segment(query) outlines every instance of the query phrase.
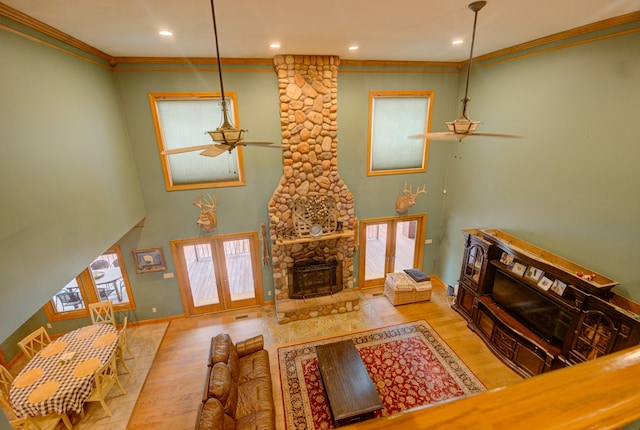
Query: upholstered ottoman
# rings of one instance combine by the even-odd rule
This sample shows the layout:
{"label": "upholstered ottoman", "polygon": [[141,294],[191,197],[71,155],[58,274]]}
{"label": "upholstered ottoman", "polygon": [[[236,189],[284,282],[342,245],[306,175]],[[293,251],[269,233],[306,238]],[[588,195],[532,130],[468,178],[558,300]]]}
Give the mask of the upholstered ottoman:
{"label": "upholstered ottoman", "polygon": [[394,306],[398,305],[430,300],[432,287],[429,279],[418,282],[406,273],[389,273],[386,278],[384,288],[384,294]]}

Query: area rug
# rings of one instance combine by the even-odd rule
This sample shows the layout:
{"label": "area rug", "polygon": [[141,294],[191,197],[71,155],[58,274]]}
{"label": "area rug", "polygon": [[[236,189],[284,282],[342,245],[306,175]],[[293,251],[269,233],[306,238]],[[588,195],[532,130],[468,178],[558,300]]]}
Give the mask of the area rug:
{"label": "area rug", "polygon": [[353,341],[377,390],[384,407],[376,416],[386,416],[411,408],[464,396],[485,390],[484,386],[434,330],[423,320],[340,336],[278,348],[278,355],[286,428],[301,430],[332,429],[330,413],[319,373],[315,346],[348,339]]}

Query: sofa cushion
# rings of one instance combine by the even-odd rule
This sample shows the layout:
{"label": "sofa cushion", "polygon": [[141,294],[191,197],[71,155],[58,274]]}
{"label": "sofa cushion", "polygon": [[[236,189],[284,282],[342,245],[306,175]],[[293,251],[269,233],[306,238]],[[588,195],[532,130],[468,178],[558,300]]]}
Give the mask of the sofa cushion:
{"label": "sofa cushion", "polygon": [[264,347],[264,340],[263,335],[260,335],[241,341],[236,344],[236,347],[239,357],[242,357],[263,349]]}
{"label": "sofa cushion", "polygon": [[262,411],[270,411],[274,409],[274,401],[271,380],[269,375],[264,375],[237,386],[238,390],[238,400],[236,412],[236,420]]}
{"label": "sofa cushion", "polygon": [[232,348],[229,355],[228,364],[230,368],[231,372],[231,376],[234,381],[237,382],[239,374],[239,357],[236,348]]}
{"label": "sofa cushion", "polygon": [[237,381],[239,385],[260,376],[270,375],[269,359],[268,352],[263,349],[244,357],[239,360],[239,373]]}
{"label": "sofa cushion", "polygon": [[210,352],[210,365],[213,365],[218,362],[228,362],[229,356],[231,350],[234,346],[228,333],[222,333],[215,336],[211,341]]}
{"label": "sofa cushion", "polygon": [[224,406],[228,399],[232,383],[230,368],[226,363],[218,362],[213,367],[209,374],[209,380],[207,397],[211,398],[212,397],[218,399]]}
{"label": "sofa cushion", "polygon": [[261,411],[244,417],[239,419],[235,422],[235,426],[236,430],[268,430],[275,429],[275,415],[274,411]]}
{"label": "sofa cushion", "polygon": [[214,398],[210,398],[204,403],[202,405],[199,416],[198,428],[203,430],[224,429],[224,409],[220,401]]}

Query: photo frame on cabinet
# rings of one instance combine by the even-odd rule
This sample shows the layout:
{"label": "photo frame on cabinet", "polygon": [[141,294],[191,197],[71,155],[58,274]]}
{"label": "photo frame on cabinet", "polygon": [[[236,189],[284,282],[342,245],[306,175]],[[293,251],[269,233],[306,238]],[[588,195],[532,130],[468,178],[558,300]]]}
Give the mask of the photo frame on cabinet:
{"label": "photo frame on cabinet", "polygon": [[559,280],[555,280],[551,286],[551,290],[561,296],[562,296],[567,286],[566,284]]}
{"label": "photo frame on cabinet", "polygon": [[543,276],[539,283],[538,284],[539,287],[546,291],[548,291],[552,285],[553,283],[553,281],[552,280],[548,278]]}
{"label": "photo frame on cabinet", "polygon": [[166,271],[166,266],[162,248],[160,247],[154,247],[152,248],[145,248],[132,250],[133,258],[137,274],[161,271]]}
{"label": "photo frame on cabinet", "polygon": [[512,272],[517,275],[522,276],[524,275],[527,268],[527,266],[523,264],[519,263],[515,263],[511,269]]}
{"label": "photo frame on cabinet", "polygon": [[514,256],[509,254],[505,252],[503,252],[500,259],[500,262],[510,268],[511,268],[514,263]]}
{"label": "photo frame on cabinet", "polygon": [[525,277],[530,280],[536,282],[536,283],[540,281],[540,280],[544,274],[542,270],[537,268],[533,266],[530,266],[526,272]]}

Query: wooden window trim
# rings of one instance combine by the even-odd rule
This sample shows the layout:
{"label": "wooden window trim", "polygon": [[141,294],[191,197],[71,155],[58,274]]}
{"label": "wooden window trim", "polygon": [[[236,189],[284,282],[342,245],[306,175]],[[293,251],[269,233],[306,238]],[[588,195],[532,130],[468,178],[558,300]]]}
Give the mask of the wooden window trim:
{"label": "wooden window trim", "polygon": [[[183,100],[206,99],[221,99],[221,93],[211,92],[188,92],[184,93],[150,93],[148,94],[160,158],[166,187],[167,191],[172,191],[237,186],[245,186],[245,178],[243,152],[242,146],[238,146],[233,150],[236,154],[238,162],[238,180],[234,181],[204,182],[188,184],[174,184],[169,161],[170,155],[161,155],[166,148],[162,131],[158,109],[158,101],[167,100]],[[225,98],[231,99],[234,108],[233,111],[234,115],[233,122],[239,128],[239,120],[237,96],[235,92],[225,92]],[[212,130],[218,125],[212,124]]]}
{"label": "wooden window trim", "polygon": [[429,133],[433,108],[434,92],[430,90],[414,91],[371,91],[369,94],[368,139],[367,154],[367,176],[393,175],[398,174],[417,173],[426,172],[428,163],[429,141],[426,137],[423,141],[423,153],[420,168],[396,169],[387,169],[389,170],[374,169],[372,160],[373,154],[373,138],[374,102],[376,98],[393,97],[400,98],[421,97],[425,97],[429,99],[426,122],[424,133]]}

